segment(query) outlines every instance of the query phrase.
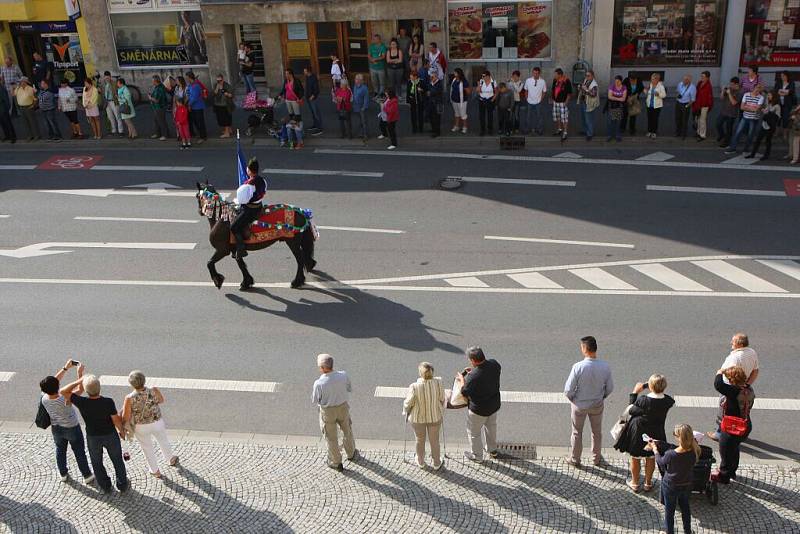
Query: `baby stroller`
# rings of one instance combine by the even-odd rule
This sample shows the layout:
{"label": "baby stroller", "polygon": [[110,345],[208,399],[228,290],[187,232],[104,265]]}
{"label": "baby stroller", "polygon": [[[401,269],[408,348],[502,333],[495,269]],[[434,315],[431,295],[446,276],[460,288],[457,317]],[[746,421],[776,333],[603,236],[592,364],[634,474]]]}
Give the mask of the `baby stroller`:
{"label": "baby stroller", "polygon": [[718,487],[718,483],[711,480],[712,465],[716,462],[713,454],[713,450],[708,446],[700,445],[701,453],[700,458],[695,464],[693,470],[693,481],[692,492],[697,493],[704,493],[712,505],[717,505],[719,500]]}
{"label": "baby stroller", "polygon": [[246,95],[242,107],[244,109],[250,110],[255,112],[248,116],[247,123],[248,128],[244,131],[246,136],[251,136],[261,127],[265,127],[267,135],[274,136],[278,130],[279,126],[275,120],[274,113],[274,100],[270,98],[265,99],[258,99],[257,92],[251,92]]}

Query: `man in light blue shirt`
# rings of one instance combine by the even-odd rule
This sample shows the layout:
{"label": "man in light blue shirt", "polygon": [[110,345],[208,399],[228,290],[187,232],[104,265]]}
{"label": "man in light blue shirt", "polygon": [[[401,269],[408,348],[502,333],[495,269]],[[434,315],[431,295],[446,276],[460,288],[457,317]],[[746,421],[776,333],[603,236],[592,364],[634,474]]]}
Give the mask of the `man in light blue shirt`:
{"label": "man in light blue shirt", "polygon": [[676,137],[682,137],[685,141],[687,134],[689,119],[691,113],[692,105],[696,98],[696,87],[691,83],[692,77],[687,74],[677,86],[677,92],[675,112],[676,128]]}
{"label": "man in light blue shirt", "polygon": [[345,371],[333,371],[333,358],[328,354],[319,354],[317,358],[317,364],[322,374],[314,383],[312,393],[312,400],[319,408],[319,418],[321,431],[328,444],[328,467],[343,472],[342,458],[338,440],[337,426],[341,428],[344,438],[343,444],[348,460],[355,462],[359,457],[354,440],[348,402],[350,394],[352,390],[349,378]]}
{"label": "man in light blue shirt", "polygon": [[581,351],[584,356],[583,360],[574,364],[567,379],[564,391],[571,404],[572,433],[571,438],[571,454],[567,460],[571,465],[581,466],[582,442],[582,433],[586,418],[589,417],[592,436],[592,450],[594,466],[604,463],[601,455],[602,437],[602,418],[604,406],[604,401],[613,391],[613,383],[610,367],[607,362],[596,359],[597,345],[596,339],[590,335],[581,339]]}

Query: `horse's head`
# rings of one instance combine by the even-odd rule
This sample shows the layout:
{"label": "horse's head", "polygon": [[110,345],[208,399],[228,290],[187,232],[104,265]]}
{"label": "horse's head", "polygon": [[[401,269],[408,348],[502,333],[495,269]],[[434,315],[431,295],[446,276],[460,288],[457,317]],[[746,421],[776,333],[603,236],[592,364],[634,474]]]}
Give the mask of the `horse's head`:
{"label": "horse's head", "polygon": [[217,193],[217,192],[213,185],[207,182],[199,183],[201,182],[196,182],[197,191],[196,196],[198,207],[198,212],[200,216],[207,216],[207,204],[212,201]]}

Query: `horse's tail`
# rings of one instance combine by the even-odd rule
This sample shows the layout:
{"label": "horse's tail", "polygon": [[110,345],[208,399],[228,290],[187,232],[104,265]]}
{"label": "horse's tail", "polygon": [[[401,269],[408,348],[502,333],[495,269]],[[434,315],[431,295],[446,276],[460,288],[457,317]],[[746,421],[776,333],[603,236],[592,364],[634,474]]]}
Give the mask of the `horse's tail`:
{"label": "horse's tail", "polygon": [[307,272],[312,272],[316,264],[314,257],[314,250],[315,244],[314,231],[311,224],[309,223],[306,229],[302,232],[301,241],[301,245],[303,264]]}

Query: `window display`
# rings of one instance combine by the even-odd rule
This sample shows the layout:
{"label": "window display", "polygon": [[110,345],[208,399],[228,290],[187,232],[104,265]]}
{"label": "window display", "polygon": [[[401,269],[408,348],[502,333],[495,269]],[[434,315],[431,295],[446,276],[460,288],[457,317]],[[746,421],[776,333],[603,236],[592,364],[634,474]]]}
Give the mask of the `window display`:
{"label": "window display", "polygon": [[689,0],[680,2],[660,0],[616,0],[615,9],[612,62],[612,66],[653,65],[672,65],[719,66],[727,4],[725,0]]}
{"label": "window display", "polygon": [[746,12],[741,55],[741,66],[753,65],[782,67],[787,66],[800,66],[800,0],[747,0]]}
{"label": "window display", "polygon": [[471,61],[538,60],[549,59],[551,55],[552,13],[552,1],[511,1],[473,2],[465,0],[448,0],[448,29],[449,59]]}

